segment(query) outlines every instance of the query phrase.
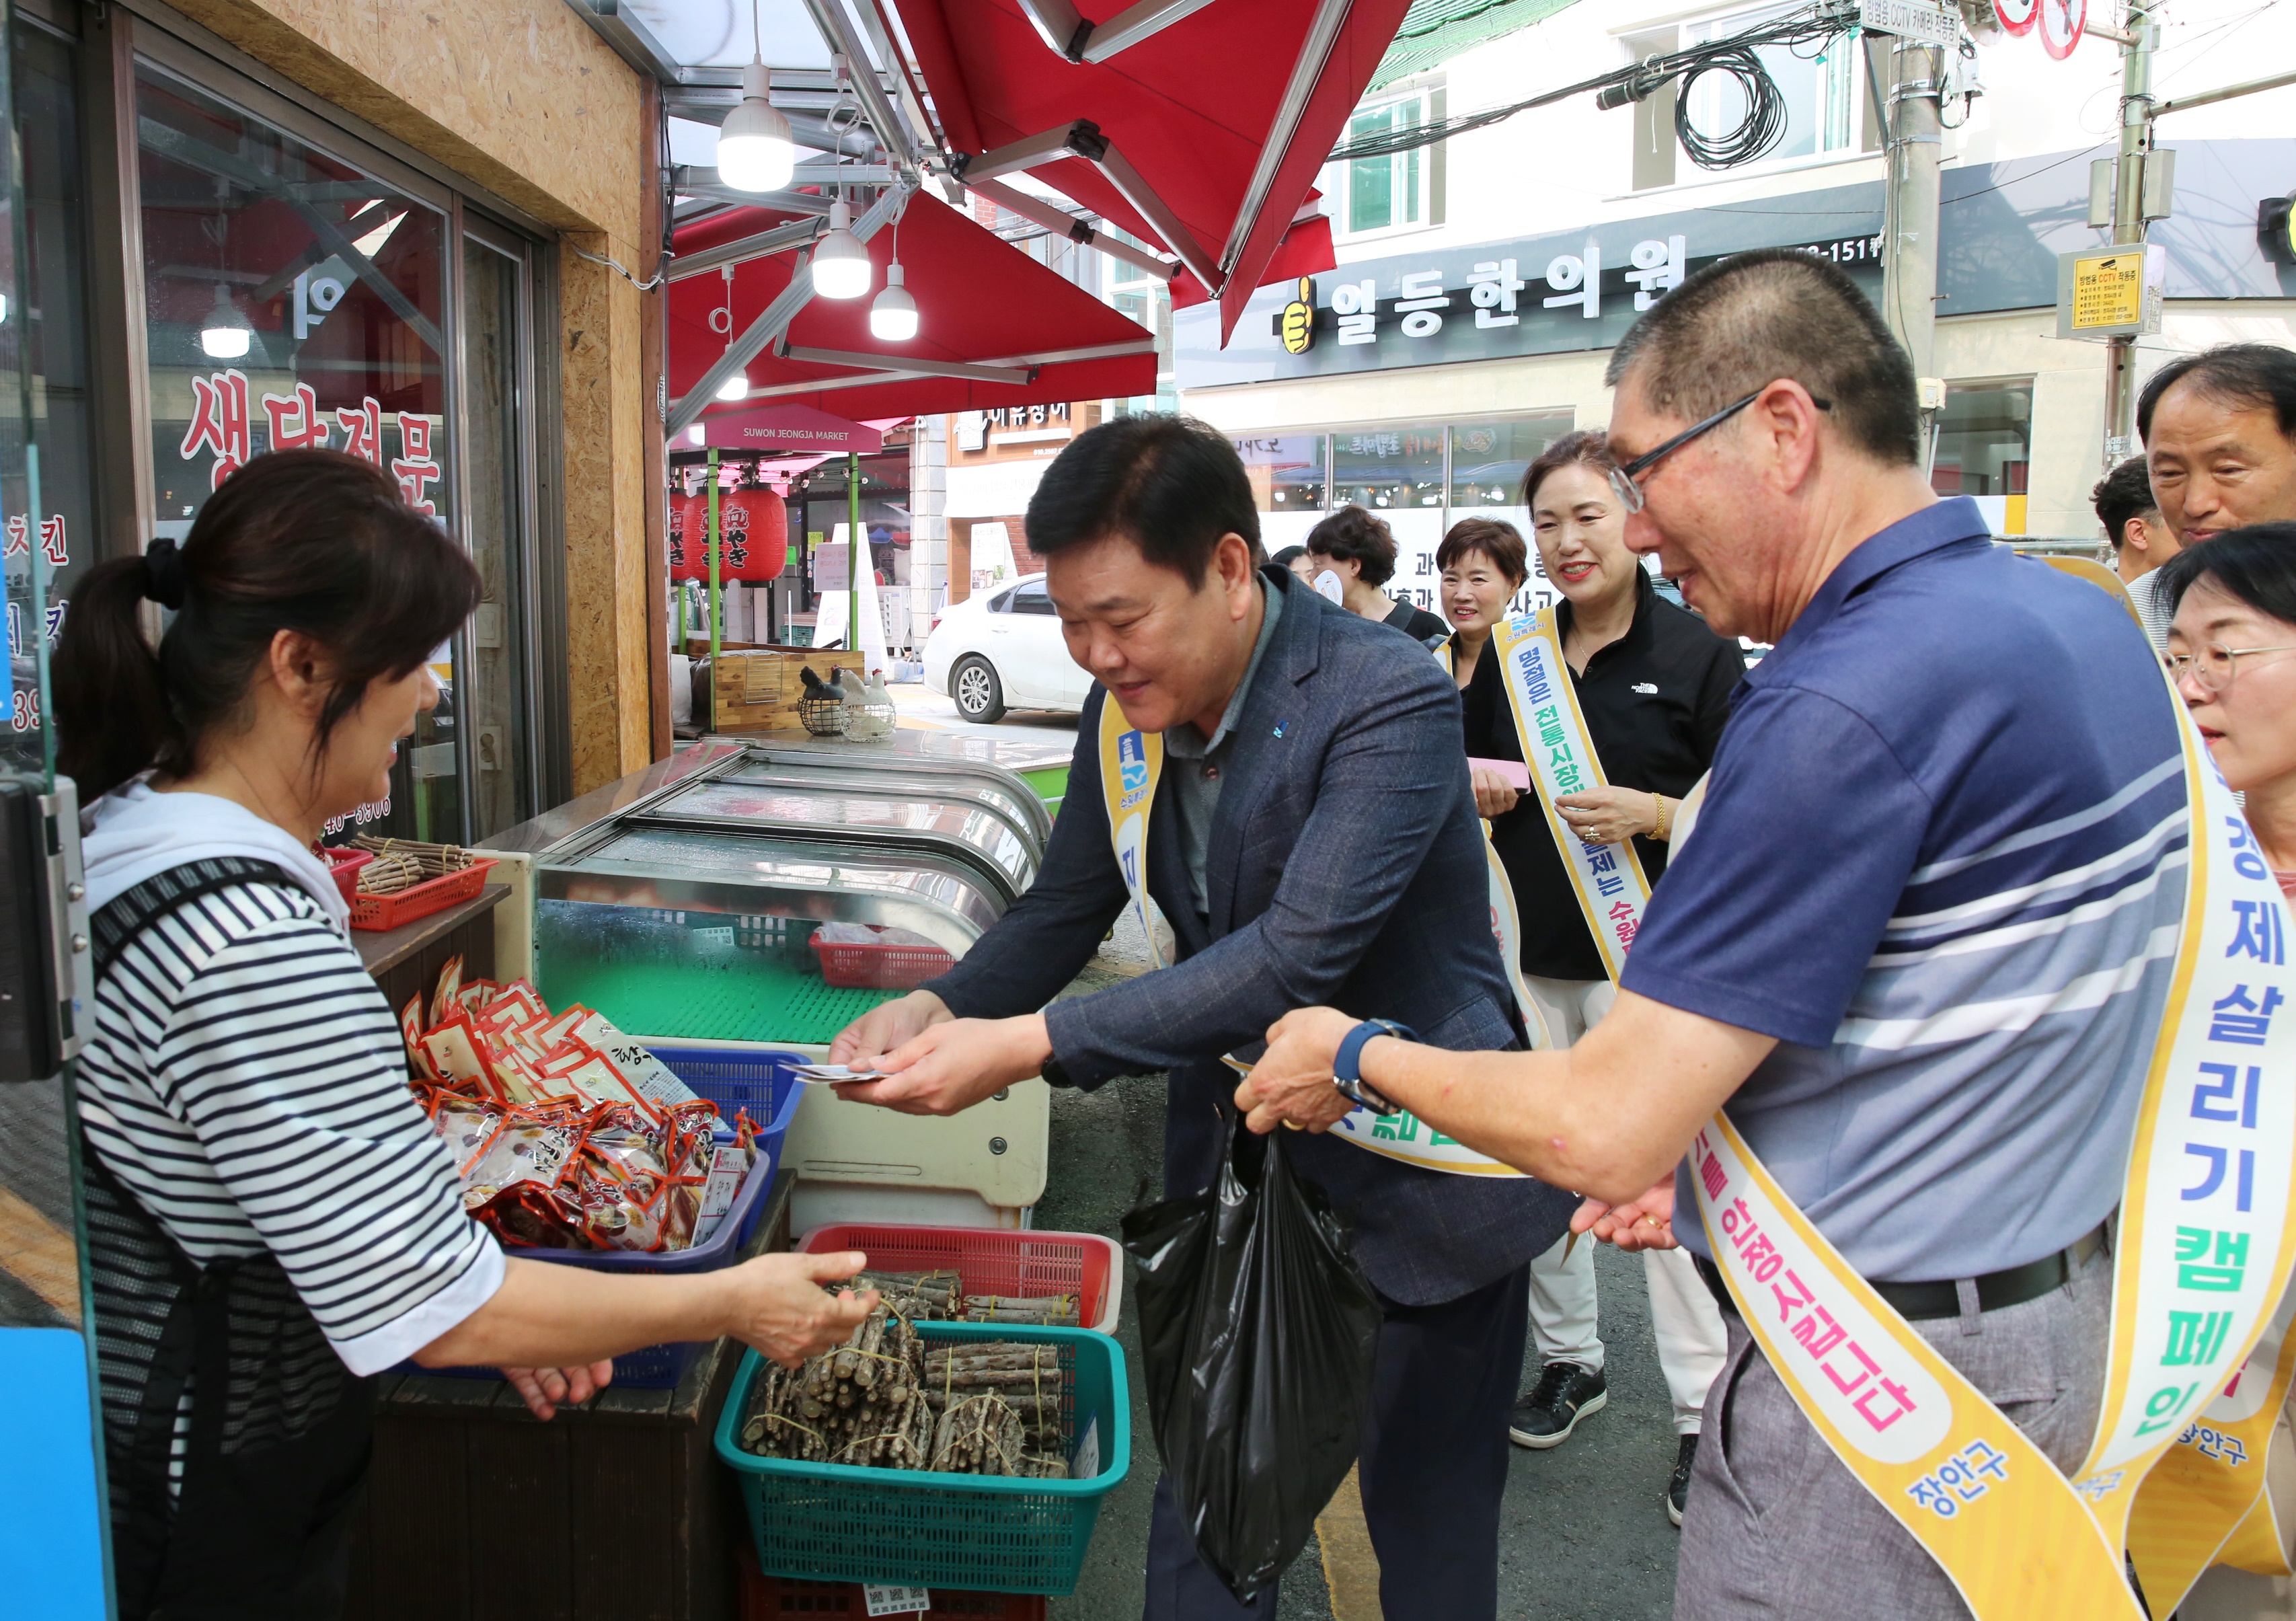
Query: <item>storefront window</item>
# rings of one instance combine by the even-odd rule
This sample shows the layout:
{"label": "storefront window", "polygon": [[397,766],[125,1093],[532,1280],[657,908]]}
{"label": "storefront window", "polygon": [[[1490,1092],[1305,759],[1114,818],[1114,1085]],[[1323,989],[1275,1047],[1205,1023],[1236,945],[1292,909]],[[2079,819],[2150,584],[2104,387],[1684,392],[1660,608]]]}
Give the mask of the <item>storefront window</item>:
{"label": "storefront window", "polygon": [[[93,492],[84,224],[79,198],[78,117],[72,46],[20,19],[12,31],[13,93],[23,178],[25,304],[18,338],[29,377],[38,511],[36,522],[15,517],[20,508],[10,504],[6,541],[11,567],[37,555],[46,576],[37,630],[52,655],[70,589],[100,556]],[[8,630],[11,654],[28,655],[34,626],[29,607],[10,602]]]}
{"label": "storefront window", "polygon": [[2025,499],[2030,463],[2032,390],[2030,379],[2005,383],[1949,383],[1944,409],[1939,416],[1931,476],[1932,489],[1940,495],[1967,495],[1976,498],[1995,534],[2015,535],[2025,533]]}
{"label": "storefront window", "polygon": [[[158,534],[181,538],[210,492],[234,470],[264,451],[320,445],[366,457],[389,472],[409,503],[444,523],[451,523],[444,309],[446,219],[440,211],[146,63],[140,66],[136,98]],[[453,647],[441,646],[433,660],[445,695],[401,751],[391,799],[353,819],[398,835],[450,841],[469,837],[455,728],[467,695],[457,690]]]}
{"label": "storefront window", "polygon": [[1571,411],[1558,411],[1505,423],[1454,425],[1450,430],[1450,500],[1446,526],[1469,517],[1485,517],[1510,523],[1524,536],[1529,576],[1510,606],[1516,614],[1551,605],[1555,595],[1540,565],[1522,498],[1522,482],[1530,463],[1549,446],[1572,431],[1575,420]]}
{"label": "storefront window", "polygon": [[1326,495],[1326,435],[1317,432],[1238,437],[1234,441],[1250,481],[1256,509],[1260,513],[1262,542],[1270,552],[1303,540],[1307,531],[1324,514]]}

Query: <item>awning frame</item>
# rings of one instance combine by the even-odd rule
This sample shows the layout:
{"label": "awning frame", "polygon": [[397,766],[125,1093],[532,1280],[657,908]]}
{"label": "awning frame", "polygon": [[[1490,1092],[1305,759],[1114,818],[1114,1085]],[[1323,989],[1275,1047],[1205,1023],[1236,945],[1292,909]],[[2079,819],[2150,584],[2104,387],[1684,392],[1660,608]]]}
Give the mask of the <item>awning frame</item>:
{"label": "awning frame", "polygon": [[1212,0],[1142,0],[1105,22],[1096,25],[1081,18],[1069,0],[1018,0],[1019,4],[1048,48],[1071,62],[1097,64],[1195,13]]}
{"label": "awning frame", "polygon": [[[959,154],[951,160],[950,173],[968,188],[1000,176],[1035,169],[1046,164],[1077,157],[1091,164],[1108,179],[1172,254],[1217,297],[1222,277],[1209,256],[1161,198],[1092,120],[1081,119],[978,155]],[[1340,4],[1343,12],[1348,0],[1324,0]]]}
{"label": "awning frame", "polygon": [[[904,357],[852,355],[846,358],[857,361],[877,358],[899,363],[895,369],[861,371],[849,375],[793,382],[752,390],[746,399],[754,400],[862,387],[955,374],[939,363],[911,360]],[[1131,355],[1155,352],[1155,339],[1144,333],[1141,339],[1119,343],[1004,357],[985,364],[986,368],[1024,367],[1032,374],[1044,366],[1070,362],[1123,358]],[[791,358],[806,359],[811,355],[826,355],[836,351],[807,351],[791,349],[788,352]]]}

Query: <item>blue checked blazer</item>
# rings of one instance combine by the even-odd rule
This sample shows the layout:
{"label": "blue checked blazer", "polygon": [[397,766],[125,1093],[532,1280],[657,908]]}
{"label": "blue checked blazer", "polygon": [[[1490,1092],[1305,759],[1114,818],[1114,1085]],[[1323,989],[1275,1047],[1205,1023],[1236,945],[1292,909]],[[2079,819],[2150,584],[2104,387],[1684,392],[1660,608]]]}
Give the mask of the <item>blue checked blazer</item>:
{"label": "blue checked blazer", "polygon": [[[1461,742],[1457,692],[1438,662],[1402,633],[1336,608],[1273,565],[1261,577],[1285,604],[1235,732],[1210,840],[1207,921],[1196,916],[1167,772],[1149,825],[1149,888],[1177,934],[1174,966],[1046,1009],[1053,1049],[1069,1077],[1087,1090],[1115,1075],[1169,1071],[1164,1180],[1168,1197],[1210,1187],[1225,1149],[1235,1081],[1220,1055],[1256,1056],[1269,1024],[1289,1009],[1316,1004],[1401,1021],[1431,1044],[1465,1051],[1521,1046],[1521,1024],[1489,925],[1486,858]],[[1377,1288],[1403,1305],[1431,1304],[1458,1297],[1525,1263],[1561,1237],[1577,1198],[1534,1181],[1425,1172],[1324,1135],[1287,1135],[1285,1151],[1355,1223],[1357,1253]],[[1127,902],[1100,789],[1098,727],[1106,691],[1095,687],[1083,712],[1066,800],[1036,884],[932,990],[960,1016],[1004,1017],[1043,1008],[1090,959]]]}

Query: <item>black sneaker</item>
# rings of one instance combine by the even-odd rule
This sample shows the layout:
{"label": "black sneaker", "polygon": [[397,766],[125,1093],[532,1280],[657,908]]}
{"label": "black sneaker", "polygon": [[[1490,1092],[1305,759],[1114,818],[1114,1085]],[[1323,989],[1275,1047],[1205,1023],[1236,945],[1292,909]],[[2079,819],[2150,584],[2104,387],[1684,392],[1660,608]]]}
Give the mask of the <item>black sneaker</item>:
{"label": "black sneaker", "polygon": [[1698,1433],[1693,1432],[1680,1436],[1677,1456],[1666,1493],[1666,1506],[1669,1518],[1673,1526],[1679,1527],[1684,1522],[1687,1496],[1700,1437]]}
{"label": "black sneaker", "polygon": [[1517,1403],[1510,1425],[1509,1436],[1517,1444],[1537,1451],[1554,1447],[1569,1438],[1579,1421],[1606,1405],[1606,1386],[1602,1373],[1573,1362],[1558,1361],[1546,1363],[1533,1391]]}

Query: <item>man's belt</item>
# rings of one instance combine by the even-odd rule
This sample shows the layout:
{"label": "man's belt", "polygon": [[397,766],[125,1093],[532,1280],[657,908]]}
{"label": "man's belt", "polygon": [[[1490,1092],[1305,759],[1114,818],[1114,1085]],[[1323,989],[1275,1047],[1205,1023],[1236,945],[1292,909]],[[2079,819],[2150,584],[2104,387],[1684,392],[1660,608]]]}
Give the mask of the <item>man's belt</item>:
{"label": "man's belt", "polygon": [[[2102,1224],[2070,1247],[2028,1263],[1973,1279],[1980,1312],[1997,1310],[2034,1300],[2067,1283],[2106,1242],[2106,1228]],[[1956,1318],[1963,1314],[1956,1280],[1913,1282],[1871,1282],[1874,1290],[1906,1321],[1929,1321]],[[1718,1268],[1704,1256],[1693,1256],[1700,1275],[1725,1314],[1735,1318],[1741,1314]]]}

